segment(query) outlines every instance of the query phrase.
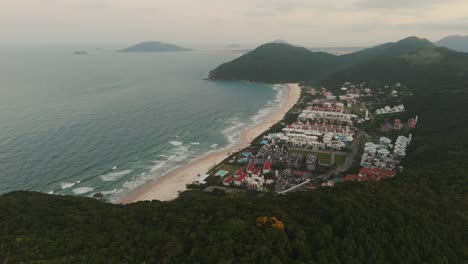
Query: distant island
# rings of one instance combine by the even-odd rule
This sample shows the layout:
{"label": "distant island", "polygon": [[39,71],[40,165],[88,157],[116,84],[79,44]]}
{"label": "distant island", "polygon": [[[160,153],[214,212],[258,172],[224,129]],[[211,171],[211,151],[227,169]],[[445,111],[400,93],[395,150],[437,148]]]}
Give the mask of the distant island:
{"label": "distant island", "polygon": [[120,52],[165,52],[184,51],[193,51],[190,49],[184,48],[173,44],[165,43],[157,41],[149,41],[147,42],[143,42],[127,48],[119,51]]}
{"label": "distant island", "polygon": [[73,55],[86,55],[90,54],[86,51],[77,51],[73,52]]}
{"label": "distant island", "polygon": [[452,35],[454,36],[449,36],[442,39],[434,43],[438,46],[443,47],[445,47],[456,51],[467,52],[468,52],[468,36]]}

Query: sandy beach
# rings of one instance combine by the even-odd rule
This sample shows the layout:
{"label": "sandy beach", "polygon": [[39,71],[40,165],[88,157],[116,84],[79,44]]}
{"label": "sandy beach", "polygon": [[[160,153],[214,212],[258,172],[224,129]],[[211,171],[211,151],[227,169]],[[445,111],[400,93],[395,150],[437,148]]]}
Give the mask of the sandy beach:
{"label": "sandy beach", "polygon": [[296,104],[300,97],[301,90],[298,84],[287,84],[288,89],[287,96],[278,109],[264,118],[261,122],[248,127],[242,132],[238,143],[220,150],[206,154],[195,160],[183,166],[172,171],[158,179],[148,183],[136,189],[126,196],[117,201],[117,203],[125,204],[147,200],[153,200],[168,201],[177,198],[179,192],[186,190],[186,185],[196,180],[198,174],[202,175],[207,173],[212,167],[226,159],[230,153],[236,152],[249,146],[253,140],[272,126],[280,121],[289,110]]}

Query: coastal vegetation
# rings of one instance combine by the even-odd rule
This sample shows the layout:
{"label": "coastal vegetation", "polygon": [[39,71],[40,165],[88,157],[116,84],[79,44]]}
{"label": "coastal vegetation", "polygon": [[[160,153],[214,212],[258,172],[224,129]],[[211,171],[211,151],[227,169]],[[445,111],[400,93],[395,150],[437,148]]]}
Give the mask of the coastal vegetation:
{"label": "coastal vegetation", "polygon": [[[361,58],[327,69],[318,69],[322,64],[304,58],[300,60],[317,68],[292,73],[298,66],[287,59],[288,55],[279,53],[277,58],[270,58],[278,45],[283,50],[294,50],[296,62],[309,51],[280,44],[267,44],[267,52],[245,58],[214,73],[213,78],[224,76],[234,79],[252,75],[257,81],[275,82],[280,80],[314,82],[337,90],[344,81],[405,82],[415,93],[404,100],[408,116],[420,115],[420,120],[406,159],[402,163],[405,169],[396,177],[377,182],[343,183],[331,188],[319,188],[313,191],[289,193],[284,195],[242,193],[228,194],[218,190],[210,193],[195,190],[182,193],[177,200],[170,202],[142,202],[126,205],[106,204],[93,199],[26,192],[14,192],[0,196],[0,262],[7,263],[347,263],[465,263],[468,256],[468,202],[466,197],[468,182],[468,111],[465,106],[468,101],[468,80],[467,55],[436,47],[426,41],[413,38],[394,44],[388,44],[353,55]],[[321,58],[337,58],[330,55],[314,54]],[[254,74],[240,69],[250,66]],[[271,60],[278,63],[287,60],[282,64],[270,65]],[[347,69],[337,69],[345,64]]]}

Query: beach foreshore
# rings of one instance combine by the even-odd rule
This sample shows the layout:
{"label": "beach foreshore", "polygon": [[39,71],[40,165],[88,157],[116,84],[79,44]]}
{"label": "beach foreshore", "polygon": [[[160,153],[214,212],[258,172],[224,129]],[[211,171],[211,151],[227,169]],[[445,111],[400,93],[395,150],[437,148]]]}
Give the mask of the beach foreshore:
{"label": "beach foreshore", "polygon": [[165,175],[134,190],[126,196],[116,202],[122,204],[127,204],[140,201],[151,200],[169,201],[177,198],[179,193],[186,190],[186,185],[191,183],[196,180],[197,176],[205,174],[212,168],[226,159],[229,155],[245,148],[249,147],[252,141],[271,127],[283,119],[285,115],[299,100],[301,93],[301,89],[298,84],[287,84],[288,89],[287,94],[280,107],[257,123],[246,128],[241,133],[239,141],[235,144],[219,150],[206,154],[195,160],[172,171]]}

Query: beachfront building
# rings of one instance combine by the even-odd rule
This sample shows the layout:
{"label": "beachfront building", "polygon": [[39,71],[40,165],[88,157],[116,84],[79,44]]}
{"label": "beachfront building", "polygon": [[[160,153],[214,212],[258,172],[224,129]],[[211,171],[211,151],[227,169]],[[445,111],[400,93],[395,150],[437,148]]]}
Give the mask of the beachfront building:
{"label": "beachfront building", "polygon": [[317,119],[334,120],[338,121],[352,125],[354,119],[357,119],[357,116],[353,114],[342,111],[330,110],[322,108],[320,108],[316,109],[314,106],[313,108],[309,108],[305,110],[299,115],[298,120],[304,123],[311,122],[315,122]]}
{"label": "beachfront building", "polygon": [[223,180],[223,185],[226,186],[231,186],[231,183],[232,185],[234,181],[234,177],[232,176],[231,176],[227,177],[227,178]]}
{"label": "beachfront building", "polygon": [[272,162],[266,162],[264,165],[263,169],[263,173],[266,174],[266,173],[270,173],[271,171]]}
{"label": "beachfront building", "polygon": [[311,124],[295,123],[283,129],[284,136],[282,141],[294,147],[307,148],[318,150],[329,149],[340,150],[346,147],[346,143],[354,141],[355,128],[353,127],[339,125],[321,124]]}
{"label": "beachfront building", "polygon": [[254,163],[250,163],[248,167],[247,168],[246,172],[250,174],[253,173],[254,169],[255,169],[255,165]]}
{"label": "beachfront building", "polygon": [[234,180],[234,185],[237,186],[241,186],[246,180],[246,179],[249,175],[249,174],[241,170],[240,170],[236,172]]}
{"label": "beachfront building", "polygon": [[386,106],[382,108],[376,110],[376,114],[378,115],[389,114],[403,112],[405,111],[405,108],[403,104],[394,107]]}

